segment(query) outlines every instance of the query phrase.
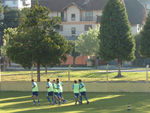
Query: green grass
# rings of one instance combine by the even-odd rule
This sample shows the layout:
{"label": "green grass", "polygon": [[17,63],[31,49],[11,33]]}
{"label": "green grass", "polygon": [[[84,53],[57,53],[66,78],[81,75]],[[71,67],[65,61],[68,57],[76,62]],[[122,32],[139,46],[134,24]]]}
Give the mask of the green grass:
{"label": "green grass", "polygon": [[[105,72],[101,70],[77,70],[73,71],[74,70],[70,71],[70,77],[71,81],[73,81],[80,78],[84,80],[85,81],[106,81],[107,79],[107,77],[106,72]],[[123,75],[125,76],[121,78],[114,78],[117,74],[117,72],[110,72],[108,73],[109,79],[108,77],[109,81],[145,81],[146,79],[146,72],[122,72],[122,76]],[[30,81],[31,79],[31,71],[5,71],[7,72],[2,72],[2,81]],[[47,78],[54,79],[56,79],[58,76],[61,80],[62,81],[67,81],[68,79],[68,71],[66,70],[52,70],[48,71],[48,75],[47,73],[46,75],[44,71],[41,71],[41,81],[46,81]],[[32,78],[36,80],[37,79],[37,75],[35,70]],[[149,73],[150,75],[150,72]]]}
{"label": "green grass", "polygon": [[75,106],[74,104],[74,100],[73,93],[64,93],[63,95],[65,99],[66,97],[67,103],[68,104],[63,104],[60,106],[56,105],[52,106],[53,105],[48,105],[48,102],[46,98],[46,92],[40,92],[39,94],[41,105],[39,106],[35,105],[34,107],[32,104],[31,95],[31,92],[0,92],[0,113],[50,113],[48,112],[55,113],[57,112],[62,113],[108,113],[128,113],[127,108],[129,102],[132,110],[129,112],[136,113],[149,113],[150,109],[150,94],[148,93],[87,93],[87,96],[90,102],[90,103],[88,106],[84,100],[84,104]]}

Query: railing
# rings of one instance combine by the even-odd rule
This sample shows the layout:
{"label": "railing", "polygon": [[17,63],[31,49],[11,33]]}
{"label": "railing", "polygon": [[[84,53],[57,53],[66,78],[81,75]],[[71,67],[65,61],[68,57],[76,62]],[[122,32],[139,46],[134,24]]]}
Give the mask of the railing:
{"label": "railing", "polygon": [[67,18],[61,18],[62,23],[63,22],[67,22]]}
{"label": "railing", "polygon": [[97,20],[96,17],[82,17],[81,16],[80,21],[96,21]]}

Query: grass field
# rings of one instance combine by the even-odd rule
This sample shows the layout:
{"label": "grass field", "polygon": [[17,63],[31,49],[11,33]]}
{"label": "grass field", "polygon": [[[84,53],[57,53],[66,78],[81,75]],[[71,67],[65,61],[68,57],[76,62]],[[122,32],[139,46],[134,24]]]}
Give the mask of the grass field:
{"label": "grass field", "polygon": [[[105,70],[74,70],[76,71],[71,70],[70,73],[70,77],[71,81],[75,81],[73,80],[80,78],[84,80],[85,81],[105,81],[107,80],[107,76]],[[122,76],[123,75],[125,76],[122,78],[114,78],[117,74],[117,72],[110,72],[108,73],[109,79],[108,77],[109,81],[145,81],[146,79],[146,72],[122,72]],[[7,72],[2,72],[2,81],[30,81],[31,79],[31,71],[5,71]],[[61,78],[61,81],[67,81],[68,79],[68,71],[66,70],[50,70],[46,75],[44,71],[41,71],[41,81],[46,81],[47,77],[48,78],[54,79],[58,77]],[[36,71],[34,71],[33,77],[36,81],[37,77]],[[149,74],[150,76],[150,71]]]}
{"label": "grass field", "polygon": [[[150,113],[150,94],[148,93],[87,93],[87,97],[89,98],[90,104],[87,105],[84,100],[84,104],[75,106],[74,103],[73,93],[64,93],[63,95],[66,99],[67,100],[67,104],[62,104],[61,106],[55,105],[48,105],[48,102],[46,98],[46,92],[40,92],[39,94],[41,105],[39,106],[36,105],[34,106],[33,107],[30,93],[31,95],[31,92],[0,92],[0,113],[50,113],[48,112],[55,113],[57,112],[62,113],[108,113],[126,113],[130,112],[135,113]],[[127,111],[128,102],[129,102],[131,107],[131,111]]]}

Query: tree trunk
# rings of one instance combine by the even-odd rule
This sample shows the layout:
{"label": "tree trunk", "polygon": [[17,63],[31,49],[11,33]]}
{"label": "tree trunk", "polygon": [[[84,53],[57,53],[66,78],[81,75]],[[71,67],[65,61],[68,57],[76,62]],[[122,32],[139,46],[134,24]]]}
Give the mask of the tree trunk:
{"label": "tree trunk", "polygon": [[73,65],[75,65],[75,61],[76,57],[73,57]]}
{"label": "tree trunk", "polygon": [[47,64],[45,67],[45,74],[47,74]]}
{"label": "tree trunk", "polygon": [[37,82],[40,82],[40,65],[41,64],[37,63]]}
{"label": "tree trunk", "polygon": [[8,57],[7,59],[7,67],[9,67],[10,66],[9,59]]}
{"label": "tree trunk", "polygon": [[116,78],[125,77],[121,75],[121,60],[120,59],[116,59],[118,60],[118,75],[114,78]]}
{"label": "tree trunk", "polygon": [[5,60],[4,58],[3,67],[3,68],[4,73],[6,69],[5,66]]}
{"label": "tree trunk", "polygon": [[98,58],[95,58],[95,69],[98,69]]}

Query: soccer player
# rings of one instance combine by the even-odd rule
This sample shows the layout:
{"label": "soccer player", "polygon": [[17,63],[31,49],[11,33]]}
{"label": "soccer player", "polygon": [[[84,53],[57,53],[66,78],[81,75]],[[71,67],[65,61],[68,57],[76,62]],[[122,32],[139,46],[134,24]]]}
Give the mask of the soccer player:
{"label": "soccer player", "polygon": [[58,95],[57,98],[58,96],[59,105],[61,105],[61,94],[60,96],[61,92],[61,88],[60,90],[61,86],[59,83],[59,81],[56,81],[58,91]]}
{"label": "soccer player", "polygon": [[64,103],[66,103],[66,101],[63,97],[62,95],[63,91],[63,86],[65,85],[61,82],[60,82],[58,78],[56,79],[59,83],[59,87],[60,87],[58,91],[58,94],[63,102]]}
{"label": "soccer player", "polygon": [[50,96],[53,102],[54,105],[53,91],[53,86],[49,79],[47,79],[47,85],[46,89],[48,90],[47,94],[47,98],[50,104],[51,104],[51,101],[49,97]]}
{"label": "soccer player", "polygon": [[78,80],[80,87],[80,100],[82,105],[82,96],[84,96],[87,102],[88,105],[89,103],[89,102],[86,96],[86,89],[84,84],[81,79]]}
{"label": "soccer player", "polygon": [[73,84],[72,88],[74,91],[75,103],[76,106],[78,101],[80,103],[78,99],[80,86],[79,83],[78,85],[76,79],[74,82],[74,86]]}
{"label": "soccer player", "polygon": [[58,100],[58,90],[57,85],[55,80],[53,80],[53,90],[54,94],[55,102],[56,105],[56,101]]}
{"label": "soccer player", "polygon": [[38,95],[38,86],[36,82],[35,83],[33,79],[31,80],[32,82],[32,94],[33,104],[34,106],[36,102],[35,101],[34,97],[35,95],[38,101],[38,105],[40,105],[40,101]]}

